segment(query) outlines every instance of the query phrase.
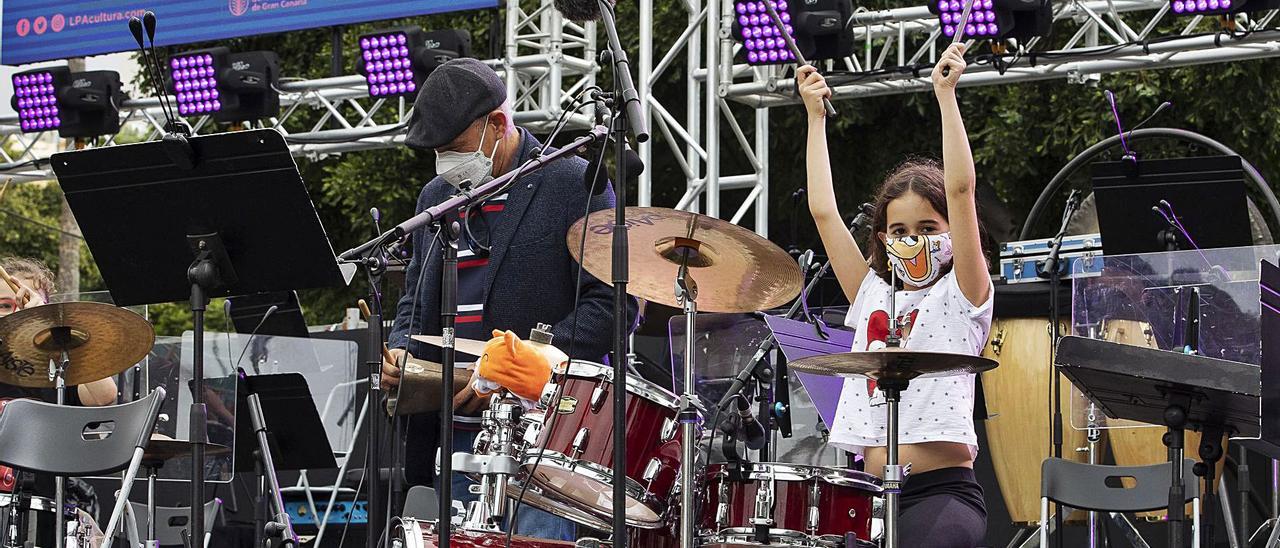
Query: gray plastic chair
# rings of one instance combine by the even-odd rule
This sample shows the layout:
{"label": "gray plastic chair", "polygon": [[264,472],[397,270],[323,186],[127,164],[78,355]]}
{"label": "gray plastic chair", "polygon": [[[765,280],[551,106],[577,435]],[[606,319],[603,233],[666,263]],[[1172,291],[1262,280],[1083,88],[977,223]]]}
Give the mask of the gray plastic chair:
{"label": "gray plastic chair", "polygon": [[106,407],[80,407],[60,406],[27,399],[15,400],[7,404],[0,418],[0,462],[19,469],[63,476],[85,476],[106,474],[126,470],[121,492],[104,533],[106,538],[112,538],[118,525],[165,395],[164,388],[157,387],[151,394],[134,402]]}
{"label": "gray plastic chair", "polygon": [[[1040,546],[1048,546],[1049,501],[1054,501],[1073,508],[1105,512],[1138,512],[1168,508],[1171,473],[1170,462],[1146,466],[1114,466],[1085,464],[1049,457],[1042,464],[1040,532]],[[1200,482],[1193,472],[1194,460],[1183,459],[1183,477],[1185,500],[1193,503],[1193,548],[1199,548]],[[1137,484],[1130,487],[1121,486],[1120,478],[1133,480]]]}

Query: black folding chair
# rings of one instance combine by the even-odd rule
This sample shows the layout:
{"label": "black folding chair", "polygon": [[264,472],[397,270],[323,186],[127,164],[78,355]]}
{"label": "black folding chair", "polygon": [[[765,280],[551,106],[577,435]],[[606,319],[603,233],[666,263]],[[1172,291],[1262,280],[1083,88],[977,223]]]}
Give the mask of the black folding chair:
{"label": "black folding chair", "polygon": [[134,402],[106,407],[79,407],[59,406],[31,400],[16,400],[8,403],[0,417],[0,462],[19,469],[63,476],[86,476],[107,474],[126,469],[121,491],[104,532],[106,538],[111,539],[116,531],[160,409],[165,397],[165,389],[157,387],[151,394]]}
{"label": "black folding chair", "polygon": [[[1168,462],[1146,466],[1116,466],[1084,464],[1056,458],[1047,458],[1042,465],[1040,547],[1048,546],[1049,500],[1071,507],[1086,510],[1106,512],[1138,512],[1165,509],[1169,503],[1171,468]],[[1194,460],[1184,459],[1183,470],[1185,501],[1193,503],[1193,547],[1199,547],[1200,483],[1193,471]]]}

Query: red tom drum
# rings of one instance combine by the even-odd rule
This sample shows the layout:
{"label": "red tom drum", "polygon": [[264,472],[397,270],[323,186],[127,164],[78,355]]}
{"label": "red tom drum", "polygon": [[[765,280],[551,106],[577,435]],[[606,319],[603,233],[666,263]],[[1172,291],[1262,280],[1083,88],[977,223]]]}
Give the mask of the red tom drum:
{"label": "red tom drum", "polygon": [[754,463],[741,466],[730,464],[715,464],[708,466],[704,478],[698,536],[703,546],[758,546],[756,535],[757,527],[768,530],[769,543],[796,546],[836,546],[845,544],[847,534],[852,533],[860,542],[870,539],[873,500],[881,494],[881,480],[875,476],[854,470],[775,463]]}
{"label": "red tom drum", "polygon": [[[534,440],[525,454],[523,467],[530,481],[548,496],[603,518],[606,524],[612,516],[613,441],[612,369],[604,365],[582,361],[574,361],[556,368],[557,375],[544,391],[540,405],[547,419],[526,432],[526,439]],[[635,375],[628,375],[626,395],[626,414],[623,421],[627,447],[626,462],[627,522],[630,526],[649,529],[662,527],[677,489],[677,478],[680,467],[681,447],[677,417],[680,402],[676,395]]]}

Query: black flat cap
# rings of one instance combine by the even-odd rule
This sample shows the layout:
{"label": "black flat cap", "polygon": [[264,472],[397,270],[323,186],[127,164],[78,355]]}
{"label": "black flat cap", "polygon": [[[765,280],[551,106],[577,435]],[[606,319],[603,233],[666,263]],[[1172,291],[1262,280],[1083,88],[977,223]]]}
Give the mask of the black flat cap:
{"label": "black flat cap", "polygon": [[434,70],[423,83],[416,98],[405,141],[407,147],[422,150],[431,150],[450,143],[476,120],[498,108],[507,98],[507,89],[494,69],[475,59],[460,58],[446,62]]}

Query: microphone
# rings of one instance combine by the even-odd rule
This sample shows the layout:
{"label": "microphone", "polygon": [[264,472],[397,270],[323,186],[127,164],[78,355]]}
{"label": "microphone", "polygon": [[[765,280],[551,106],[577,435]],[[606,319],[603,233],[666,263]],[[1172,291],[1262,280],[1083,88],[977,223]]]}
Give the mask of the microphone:
{"label": "microphone", "polygon": [[[775,341],[771,335],[764,340],[742,370],[735,377],[722,399],[717,402],[716,410],[725,409],[728,405],[730,400],[742,390],[760,362],[761,362],[772,348]],[[852,235],[867,227],[872,221],[871,217],[875,207],[870,203],[863,203],[858,207],[859,213],[850,224],[849,230]],[[830,259],[820,267],[814,278],[810,280],[810,286],[816,284],[825,274],[830,267]],[[803,304],[798,298],[786,314],[785,318],[791,318]]]}
{"label": "microphone", "polygon": [[[606,187],[606,183],[610,180],[607,167],[603,165],[603,157],[602,150],[605,142],[601,140],[594,143],[588,147],[586,153],[589,161],[583,180],[584,187],[594,195],[599,195],[603,193]],[[644,170],[645,166],[638,154],[627,145],[624,151],[625,170],[627,182],[634,182]]]}
{"label": "microphone", "polygon": [[[279,305],[271,305],[250,334],[241,353],[237,359],[233,368],[238,368],[253,339],[261,328],[270,317],[279,309]],[[255,361],[254,368],[255,374],[260,374]]]}
{"label": "microphone", "polygon": [[558,11],[567,19],[578,22],[593,21],[599,20],[602,16],[602,12],[600,4],[600,0],[553,0],[554,7]]}
{"label": "microphone", "polygon": [[[169,103],[165,87],[164,74],[154,47],[154,38],[156,27],[156,15],[150,11],[146,11],[141,20],[137,17],[132,17],[129,22],[129,28],[138,46],[143,58],[144,69],[149,71],[157,86],[156,94],[166,121],[166,131],[174,131],[178,127],[173,106]],[[149,49],[144,41],[144,29],[145,34],[151,45]]]}
{"label": "microphone", "polygon": [[749,450],[759,450],[763,448],[765,444],[765,432],[763,427],[751,411],[749,402],[744,396],[737,398],[737,414],[739,418],[739,434],[744,440]]}
{"label": "microphone", "polygon": [[871,217],[874,211],[874,207],[871,203],[867,202],[862,204],[858,207],[858,213],[850,224],[849,229],[850,233],[856,235],[857,232],[867,227],[871,222]]}
{"label": "microphone", "polygon": [[607,37],[607,49],[611,56],[615,81],[619,92],[615,98],[615,104],[621,105],[618,111],[625,111],[629,129],[638,142],[646,142],[650,137],[643,114],[641,103],[630,72],[629,60],[619,38],[613,12],[615,0],[553,0],[553,6],[567,19],[578,22],[602,20]]}

